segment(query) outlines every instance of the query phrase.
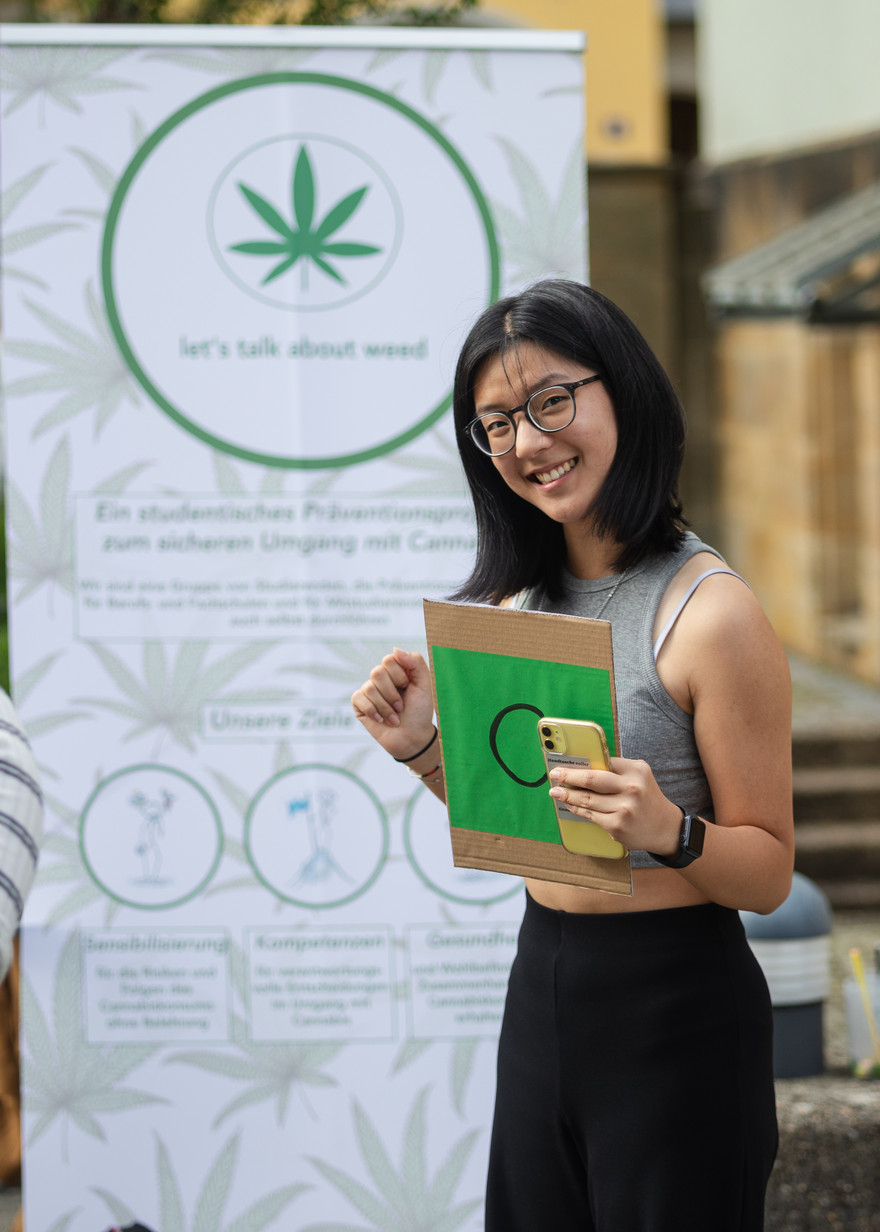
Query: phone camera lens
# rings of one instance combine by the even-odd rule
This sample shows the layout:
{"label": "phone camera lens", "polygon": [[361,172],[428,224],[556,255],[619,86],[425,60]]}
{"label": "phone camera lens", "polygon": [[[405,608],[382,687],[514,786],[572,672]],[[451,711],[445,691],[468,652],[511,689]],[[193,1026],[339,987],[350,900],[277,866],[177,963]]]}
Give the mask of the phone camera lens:
{"label": "phone camera lens", "polygon": [[544,741],[545,747],[549,750],[553,751],[554,745],[552,739],[548,739]]}
{"label": "phone camera lens", "polygon": [[541,734],[545,737],[549,737],[551,734],[551,729],[547,726],[541,726]]}

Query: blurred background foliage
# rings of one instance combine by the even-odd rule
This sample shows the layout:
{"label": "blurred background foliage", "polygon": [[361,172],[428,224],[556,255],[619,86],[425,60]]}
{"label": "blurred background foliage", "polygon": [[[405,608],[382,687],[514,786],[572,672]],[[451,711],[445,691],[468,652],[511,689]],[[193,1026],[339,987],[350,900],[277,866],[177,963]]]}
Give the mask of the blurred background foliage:
{"label": "blurred background foliage", "polygon": [[475,7],[477,0],[443,0],[439,3],[422,5],[410,4],[402,0],[27,0],[22,12],[23,20],[31,22],[75,22],[96,23],[310,25],[330,26],[375,21],[384,24],[438,26],[457,22],[464,13]]}

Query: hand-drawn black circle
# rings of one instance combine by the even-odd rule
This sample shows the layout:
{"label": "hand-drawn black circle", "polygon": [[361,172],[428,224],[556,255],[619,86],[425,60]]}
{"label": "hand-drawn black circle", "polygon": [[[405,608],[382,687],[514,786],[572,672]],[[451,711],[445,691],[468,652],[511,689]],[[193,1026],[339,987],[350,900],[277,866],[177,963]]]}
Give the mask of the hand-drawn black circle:
{"label": "hand-drawn black circle", "polygon": [[540,718],[544,715],[541,709],[527,703],[517,703],[508,706],[501,710],[495,717],[490,728],[489,739],[490,748],[495,759],[507,775],[514,781],[523,786],[531,788],[539,787],[546,782],[546,772],[537,781],[528,781],[516,775],[503,760],[497,748],[497,738],[500,725],[503,719],[510,713],[517,710],[530,710]]}

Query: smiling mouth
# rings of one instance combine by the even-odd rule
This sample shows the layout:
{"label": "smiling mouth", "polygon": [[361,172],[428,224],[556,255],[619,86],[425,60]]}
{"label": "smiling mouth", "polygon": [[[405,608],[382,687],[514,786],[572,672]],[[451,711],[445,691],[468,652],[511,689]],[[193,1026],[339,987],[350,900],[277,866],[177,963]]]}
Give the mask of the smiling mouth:
{"label": "smiling mouth", "polygon": [[543,472],[535,472],[530,477],[531,481],[539,485],[544,485],[552,481],[560,478],[574,467],[577,463],[577,458],[569,460],[550,470]]}

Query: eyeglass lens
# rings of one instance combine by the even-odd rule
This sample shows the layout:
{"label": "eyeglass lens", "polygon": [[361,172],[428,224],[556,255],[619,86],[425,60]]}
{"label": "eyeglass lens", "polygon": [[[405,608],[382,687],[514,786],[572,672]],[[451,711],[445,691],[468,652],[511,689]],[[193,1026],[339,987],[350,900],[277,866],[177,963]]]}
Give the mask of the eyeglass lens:
{"label": "eyeglass lens", "polygon": [[[559,431],[573,422],[576,406],[573,393],[561,387],[551,387],[540,391],[530,398],[525,408],[530,419],[539,429],[549,432]],[[477,418],[471,426],[471,435],[478,448],[491,456],[501,456],[513,448],[516,431],[514,420],[508,414],[490,413]]]}

